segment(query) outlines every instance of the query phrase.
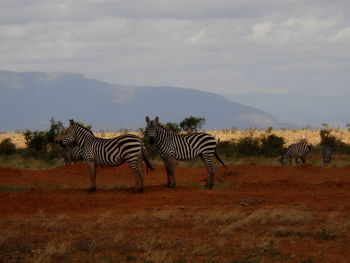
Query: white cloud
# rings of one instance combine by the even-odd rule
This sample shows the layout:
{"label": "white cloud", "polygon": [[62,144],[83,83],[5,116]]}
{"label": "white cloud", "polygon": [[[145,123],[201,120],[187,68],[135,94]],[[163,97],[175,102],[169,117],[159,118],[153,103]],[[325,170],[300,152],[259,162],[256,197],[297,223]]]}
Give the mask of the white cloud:
{"label": "white cloud", "polygon": [[250,1],[242,0],[237,1],[223,0],[214,1],[204,0],[166,0],[162,1],[92,0],[57,0],[53,1],[31,0],[24,6],[21,0],[2,0],[0,4],[0,53],[1,69],[21,71],[46,71],[53,72],[70,71],[82,73],[89,77],[118,83],[136,85],[179,86],[223,93],[253,91],[309,90],[320,89],[327,93],[329,83],[333,83],[333,92],[343,92],[350,80],[347,71],[343,68],[349,68],[349,57],[348,44],[350,40],[350,8],[347,1],[285,0]]}

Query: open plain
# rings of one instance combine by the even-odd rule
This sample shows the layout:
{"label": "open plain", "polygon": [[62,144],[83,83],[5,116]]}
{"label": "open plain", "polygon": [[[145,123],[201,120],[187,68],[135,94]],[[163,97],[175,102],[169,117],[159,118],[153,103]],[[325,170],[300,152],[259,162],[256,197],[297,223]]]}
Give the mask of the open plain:
{"label": "open plain", "polygon": [[89,180],[85,163],[43,170],[21,170],[10,168],[0,168],[0,262],[244,262],[350,262],[350,193],[350,167],[326,168],[307,165],[299,167],[244,166],[217,167],[216,186],[211,191],[203,188],[206,171],[205,167],[175,167],[177,186],[174,190],[165,187],[165,171],[162,165],[156,165],[156,171],[145,174],[145,188],[143,194],[133,194],[132,189],[134,179],[126,164],[115,168],[97,168],[97,193],[88,193]]}

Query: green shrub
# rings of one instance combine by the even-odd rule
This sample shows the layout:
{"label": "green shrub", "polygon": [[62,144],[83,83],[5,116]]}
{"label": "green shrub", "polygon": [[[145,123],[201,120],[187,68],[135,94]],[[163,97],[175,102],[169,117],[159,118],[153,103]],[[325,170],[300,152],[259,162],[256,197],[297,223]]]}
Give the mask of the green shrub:
{"label": "green shrub", "polygon": [[8,139],[4,139],[0,144],[0,154],[5,155],[12,155],[16,153],[16,147],[14,143],[13,144],[10,138],[6,138]]}
{"label": "green shrub", "polygon": [[260,155],[260,142],[259,138],[255,138],[252,136],[248,136],[250,137],[244,137],[239,139],[238,141],[234,146],[239,156],[256,156]]}
{"label": "green shrub", "polygon": [[331,130],[327,129],[322,129],[321,131],[320,129],[320,134],[321,140],[320,144],[315,147],[318,151],[322,152],[323,147],[327,146],[332,147],[334,151],[338,154],[350,154],[350,145],[347,144],[343,142],[339,139],[337,138],[333,135],[331,135]]}
{"label": "green shrub", "polygon": [[261,144],[261,153],[263,156],[270,157],[275,157],[279,155],[283,152],[283,146],[285,142],[283,138],[272,134],[266,137],[264,136],[260,138]]}
{"label": "green shrub", "polygon": [[64,128],[62,122],[56,122],[53,118],[49,121],[51,122],[50,129],[47,131],[34,131],[26,130],[24,133],[26,148],[26,153],[33,157],[44,159],[51,159],[56,158],[62,156],[63,151],[57,142],[57,138],[61,135]]}
{"label": "green shrub", "polygon": [[273,135],[263,136],[259,138],[256,138],[251,135],[246,137],[241,138],[237,141],[233,140],[229,141],[223,141],[218,143],[217,148],[218,154],[227,157],[242,157],[255,156],[274,157],[279,155],[283,152],[284,138]]}

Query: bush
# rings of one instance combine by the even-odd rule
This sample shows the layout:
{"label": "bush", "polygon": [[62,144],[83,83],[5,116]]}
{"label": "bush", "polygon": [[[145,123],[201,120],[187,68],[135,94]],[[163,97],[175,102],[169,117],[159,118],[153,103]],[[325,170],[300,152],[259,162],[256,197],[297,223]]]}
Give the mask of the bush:
{"label": "bush", "polygon": [[335,153],[342,154],[350,154],[350,145],[347,144],[338,139],[333,135],[331,135],[331,130],[327,129],[321,129],[320,132],[321,141],[319,145],[314,148],[322,148],[319,150],[323,151],[321,150],[326,146],[332,147],[333,150],[337,152]]}
{"label": "bush", "polygon": [[0,144],[0,154],[5,155],[12,155],[16,153],[16,147],[14,143],[12,143],[11,139],[7,138],[8,139],[4,139]]}
{"label": "bush", "polygon": [[34,132],[27,130],[24,133],[27,154],[37,158],[46,159],[50,159],[62,156],[63,151],[57,142],[57,137],[61,135],[64,128],[62,122],[56,122],[53,118],[50,120],[51,124],[49,131],[34,131]]}
{"label": "bush", "polygon": [[237,141],[231,140],[233,141],[227,141],[219,142],[217,147],[217,151],[221,154],[226,157],[238,157],[257,156],[274,157],[280,155],[283,151],[284,139],[275,135],[263,136],[259,138],[256,138],[251,135],[242,138]]}
{"label": "bush", "polygon": [[274,157],[279,155],[283,152],[284,148],[283,149],[284,142],[285,144],[284,138],[274,135],[270,135],[266,137],[264,136],[260,138],[261,144],[261,154],[268,157]]}
{"label": "bush", "polygon": [[235,148],[238,153],[238,155],[243,156],[257,156],[261,153],[260,148],[260,142],[259,138],[255,138],[251,136],[247,137],[244,137],[239,139],[237,143],[235,144]]}

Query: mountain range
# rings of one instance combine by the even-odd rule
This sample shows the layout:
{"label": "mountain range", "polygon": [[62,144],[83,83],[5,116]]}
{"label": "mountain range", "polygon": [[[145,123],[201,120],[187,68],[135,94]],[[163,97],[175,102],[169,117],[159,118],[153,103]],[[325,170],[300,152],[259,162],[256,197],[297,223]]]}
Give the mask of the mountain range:
{"label": "mountain range", "polygon": [[131,86],[110,83],[88,78],[80,74],[70,73],[18,72],[0,71],[0,131],[28,130],[41,130],[49,128],[49,121],[51,117],[66,124],[70,118],[92,125],[95,131],[104,130],[111,131],[124,128],[135,129],[145,126],[145,115],[152,117],[159,116],[161,122],[180,122],[185,118],[191,116],[206,118],[204,129],[213,129],[234,128],[243,129],[252,127],[263,128],[271,126],[276,128],[287,127],[288,125],[280,122],[270,114],[256,108],[233,102],[223,96],[212,93],[189,89],[169,87],[153,87]]}
{"label": "mountain range", "polygon": [[334,94],[326,96],[319,94],[306,94],[288,92],[290,93],[251,93],[228,95],[224,96],[233,101],[238,101],[243,104],[253,106],[271,114],[281,121],[293,124],[298,127],[305,127],[310,126],[314,128],[318,128],[322,127],[322,123],[326,123],[336,128],[337,127],[344,128],[347,123],[350,123],[350,94]]}

